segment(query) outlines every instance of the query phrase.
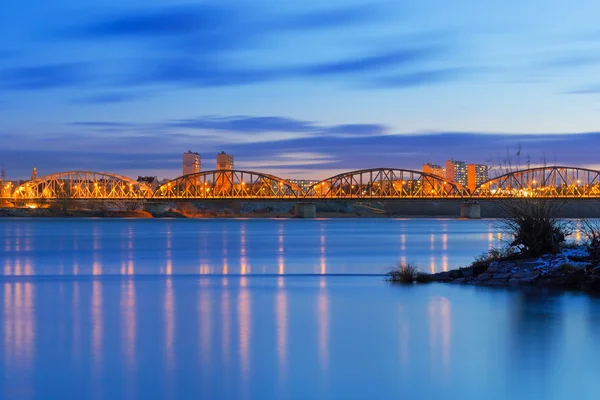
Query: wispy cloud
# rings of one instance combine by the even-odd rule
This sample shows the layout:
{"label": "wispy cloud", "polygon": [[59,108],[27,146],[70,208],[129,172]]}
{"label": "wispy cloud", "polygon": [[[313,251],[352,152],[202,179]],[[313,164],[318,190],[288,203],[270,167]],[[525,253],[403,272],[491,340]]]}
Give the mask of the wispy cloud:
{"label": "wispy cloud", "polygon": [[0,87],[5,89],[20,90],[41,90],[65,88],[85,85],[89,78],[89,65],[81,63],[59,63],[57,64],[46,64],[16,67],[0,69]]}

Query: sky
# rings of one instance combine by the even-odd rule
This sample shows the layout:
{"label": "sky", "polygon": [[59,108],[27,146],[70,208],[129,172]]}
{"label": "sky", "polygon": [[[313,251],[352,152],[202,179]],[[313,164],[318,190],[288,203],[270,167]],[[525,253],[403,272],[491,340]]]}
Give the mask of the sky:
{"label": "sky", "polygon": [[149,175],[172,178],[181,175],[181,154],[189,149],[201,153],[203,170],[214,170],[216,153],[224,151],[234,154],[236,168],[269,173],[285,178],[323,179],[345,171],[376,167],[418,169],[426,162],[442,164],[449,158],[498,165],[509,159],[514,163],[573,165],[600,169],[600,28],[597,22],[600,3],[594,0],[505,0],[499,3],[477,0],[305,0],[301,2],[262,0],[181,1],[175,0],[5,0],[0,18],[0,158],[9,180],[26,178],[35,165],[40,175],[69,170],[106,171],[130,176]]}

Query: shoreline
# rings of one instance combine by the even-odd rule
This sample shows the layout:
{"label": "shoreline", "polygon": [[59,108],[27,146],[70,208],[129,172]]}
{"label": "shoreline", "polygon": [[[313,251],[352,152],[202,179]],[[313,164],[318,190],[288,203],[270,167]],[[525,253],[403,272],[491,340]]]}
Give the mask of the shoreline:
{"label": "shoreline", "polygon": [[519,288],[536,288],[587,293],[588,295],[600,296],[600,267],[591,260],[587,248],[583,246],[572,248],[566,248],[556,254],[550,254],[537,258],[528,258],[508,257],[496,260],[476,261],[470,266],[437,273],[430,275],[430,282],[462,284],[492,287]]}
{"label": "shoreline", "polygon": [[[167,218],[174,219],[234,219],[238,218],[253,219],[304,219],[287,212],[272,211],[268,212],[247,212],[237,213],[220,211],[191,212],[181,211],[152,212],[141,210],[126,211],[122,210],[71,210],[64,212],[45,208],[41,209],[27,208],[0,208],[0,218],[20,218],[24,219],[31,218],[95,218],[118,219],[134,218],[141,219],[163,219]],[[453,217],[445,215],[412,215],[368,213],[319,212],[314,219],[387,219],[391,218],[432,219],[465,219],[458,217]]]}

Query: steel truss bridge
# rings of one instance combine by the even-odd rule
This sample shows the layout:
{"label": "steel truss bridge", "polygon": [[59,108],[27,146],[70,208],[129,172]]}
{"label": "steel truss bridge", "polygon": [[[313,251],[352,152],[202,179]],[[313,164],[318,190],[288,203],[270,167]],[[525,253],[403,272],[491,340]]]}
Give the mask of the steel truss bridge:
{"label": "steel truss bridge", "polygon": [[182,176],[165,183],[154,190],[148,185],[124,176],[105,172],[71,171],[42,176],[13,188],[2,186],[0,196],[6,200],[21,202],[29,201],[70,199],[75,200],[176,200],[180,199],[203,200],[313,200],[459,199],[518,198],[532,197],[541,198],[600,198],[600,171],[582,168],[559,166],[548,166],[513,171],[481,183],[472,193],[465,187],[455,182],[450,182],[439,176],[407,169],[378,168],[353,171],[330,177],[312,186],[303,188],[287,180],[271,175],[257,172],[237,170],[208,171]]}

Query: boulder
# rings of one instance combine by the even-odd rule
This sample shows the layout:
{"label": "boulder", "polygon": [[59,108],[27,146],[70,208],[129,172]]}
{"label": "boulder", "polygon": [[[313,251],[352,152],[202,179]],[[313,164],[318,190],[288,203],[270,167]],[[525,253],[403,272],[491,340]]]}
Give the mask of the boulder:
{"label": "boulder", "polygon": [[452,270],[450,271],[449,272],[449,277],[453,279],[455,279],[462,278],[463,276],[462,272],[459,270]]}
{"label": "boulder", "polygon": [[478,282],[481,282],[489,280],[493,278],[493,274],[491,273],[486,273],[488,272],[484,273],[483,273],[478,276],[477,279]]}
{"label": "boulder", "polygon": [[511,277],[511,273],[504,272],[502,273],[497,273],[493,275],[493,279],[500,280],[506,280],[510,278]]}

